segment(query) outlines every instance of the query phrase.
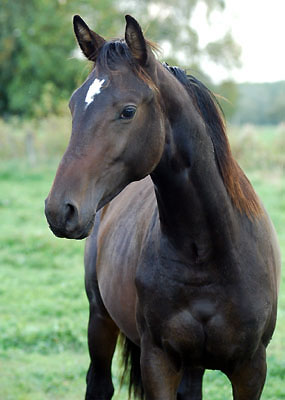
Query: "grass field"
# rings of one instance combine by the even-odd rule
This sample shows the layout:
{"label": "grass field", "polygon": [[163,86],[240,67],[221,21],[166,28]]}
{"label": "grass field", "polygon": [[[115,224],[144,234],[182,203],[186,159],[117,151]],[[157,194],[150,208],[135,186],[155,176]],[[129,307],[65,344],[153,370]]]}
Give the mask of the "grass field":
{"label": "grass field", "polygon": [[[88,315],[88,306],[84,291],[83,277],[83,258],[84,242],[71,241],[55,238],[49,230],[44,217],[44,200],[48,192],[55,173],[56,165],[54,161],[41,163],[37,166],[30,167],[23,158],[19,160],[12,156],[10,160],[2,161],[0,165],[0,213],[1,217],[0,250],[0,400],[67,400],[83,399],[85,388],[85,373],[89,363],[86,341],[86,330]],[[278,232],[281,246],[285,255],[285,185],[283,160],[274,162],[264,160],[264,154],[255,156],[257,161],[252,166],[247,155],[243,153],[243,161],[255,188],[262,199],[272,218]],[[277,330],[268,350],[268,374],[262,400],[280,400],[285,398],[285,271],[283,267],[283,283],[281,287]],[[228,381],[220,372],[210,371],[206,374],[204,385],[204,399],[225,400],[231,398],[231,389]],[[262,135],[262,149],[270,142],[270,134],[265,130]],[[120,364],[117,360],[114,367],[115,385],[119,386],[117,377],[120,372]],[[120,393],[116,392],[115,399],[127,399],[126,393],[123,388]],[[252,139],[244,141],[249,155],[252,151]],[[263,168],[259,168],[258,160],[263,159]],[[239,149],[236,144],[237,154]]]}

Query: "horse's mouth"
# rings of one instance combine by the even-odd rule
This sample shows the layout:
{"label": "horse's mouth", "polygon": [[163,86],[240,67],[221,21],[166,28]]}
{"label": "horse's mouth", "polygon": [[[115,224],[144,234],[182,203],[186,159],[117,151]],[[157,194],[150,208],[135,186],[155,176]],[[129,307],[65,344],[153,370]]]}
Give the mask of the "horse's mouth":
{"label": "horse's mouth", "polygon": [[55,225],[49,223],[49,227],[53,234],[58,237],[61,238],[71,239],[80,240],[87,238],[90,234],[93,228],[95,218],[95,214],[94,214],[89,221],[83,228],[79,229],[74,229],[70,231],[64,227],[55,226]]}

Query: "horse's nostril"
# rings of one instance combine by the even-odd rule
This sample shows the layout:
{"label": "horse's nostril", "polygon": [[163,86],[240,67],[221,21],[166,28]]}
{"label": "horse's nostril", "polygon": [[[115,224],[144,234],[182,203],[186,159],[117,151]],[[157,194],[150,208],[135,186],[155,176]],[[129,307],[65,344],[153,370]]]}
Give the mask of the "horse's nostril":
{"label": "horse's nostril", "polygon": [[66,204],[65,209],[65,214],[66,220],[68,220],[73,217],[76,212],[75,206],[71,204],[67,203],[69,204]]}
{"label": "horse's nostril", "polygon": [[76,206],[70,203],[66,203],[65,206],[65,215],[64,213],[66,228],[72,230],[77,223],[78,221],[78,211]]}

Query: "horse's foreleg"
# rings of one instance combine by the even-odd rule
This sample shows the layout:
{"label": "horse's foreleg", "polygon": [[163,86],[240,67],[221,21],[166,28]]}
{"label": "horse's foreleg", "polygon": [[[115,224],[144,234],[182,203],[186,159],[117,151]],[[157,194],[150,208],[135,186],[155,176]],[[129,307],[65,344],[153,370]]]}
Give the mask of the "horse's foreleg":
{"label": "horse's foreleg", "polygon": [[185,367],[184,370],[183,377],[178,390],[177,396],[177,400],[202,400],[202,383],[203,377],[205,370],[202,368],[195,368]]}
{"label": "horse's foreleg", "polygon": [[167,353],[149,341],[147,337],[144,335],[141,341],[141,371],[144,390],[146,400],[176,400],[177,391],[182,375],[182,370],[169,358]]}
{"label": "horse's foreleg", "polygon": [[114,389],[111,376],[111,369],[112,359],[116,345],[118,334],[118,329],[109,316],[102,302],[98,289],[97,287],[96,294],[93,290],[93,296],[89,298],[90,304],[90,312],[88,330],[88,344],[91,361],[86,380],[87,381],[86,400],[110,400],[113,395]]}
{"label": "horse's foreleg", "polygon": [[233,387],[233,396],[234,400],[258,400],[260,399],[266,376],[266,352],[265,348],[262,344],[252,359],[243,364],[236,370],[232,374],[228,375]]}

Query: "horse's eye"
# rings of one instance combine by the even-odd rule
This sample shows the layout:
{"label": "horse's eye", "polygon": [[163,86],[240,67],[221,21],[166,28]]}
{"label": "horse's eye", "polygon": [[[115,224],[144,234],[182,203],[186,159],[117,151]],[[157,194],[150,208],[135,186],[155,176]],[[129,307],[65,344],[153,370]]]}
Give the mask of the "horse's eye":
{"label": "horse's eye", "polygon": [[134,106],[130,106],[130,105],[125,107],[120,115],[120,119],[132,119],[134,116],[136,112],[136,107]]}

